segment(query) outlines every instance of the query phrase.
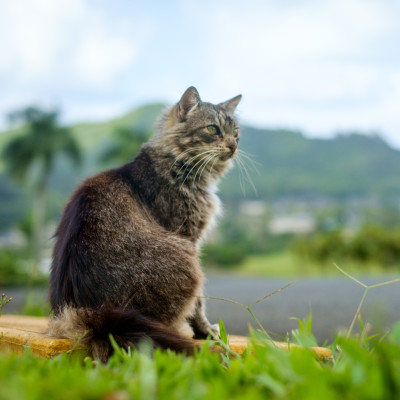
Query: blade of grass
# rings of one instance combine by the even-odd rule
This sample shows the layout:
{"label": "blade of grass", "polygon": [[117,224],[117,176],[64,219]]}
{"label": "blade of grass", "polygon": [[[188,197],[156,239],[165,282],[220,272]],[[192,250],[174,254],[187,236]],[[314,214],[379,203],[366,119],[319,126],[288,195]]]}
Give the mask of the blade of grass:
{"label": "blade of grass", "polygon": [[208,296],[200,296],[201,298],[213,300],[218,300],[226,302],[237,305],[247,310],[250,314],[261,330],[264,333],[269,337],[269,336],[267,332],[258,319],[255,315],[251,308],[254,305],[278,293],[288,287],[297,282],[298,281],[292,281],[280,288],[262,297],[247,305],[241,303],[233,300],[218,297]]}
{"label": "blade of grass", "polygon": [[362,297],[352,321],[350,326],[347,332],[346,337],[350,336],[357,318],[361,319],[361,309],[363,305],[364,301],[369,290],[370,289],[399,282],[400,282],[400,278],[395,279],[388,281],[382,282],[375,284],[371,285],[367,285],[363,283],[342,269],[335,263],[333,263],[336,268],[347,277],[355,282],[361,286],[365,289]]}
{"label": "blade of grass", "polygon": [[248,305],[248,307],[250,307],[266,299],[267,298],[272,296],[276,294],[290,286],[299,281],[295,280],[293,281],[292,281],[280,288],[271,293],[268,294],[253,302]]}

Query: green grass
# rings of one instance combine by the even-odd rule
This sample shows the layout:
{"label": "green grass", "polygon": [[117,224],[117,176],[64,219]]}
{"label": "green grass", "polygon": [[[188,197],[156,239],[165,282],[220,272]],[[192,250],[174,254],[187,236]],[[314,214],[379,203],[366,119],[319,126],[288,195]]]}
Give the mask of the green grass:
{"label": "green grass", "polygon": [[[276,253],[248,256],[243,262],[237,266],[224,268],[225,271],[229,271],[230,274],[234,274],[246,276],[261,276],[290,278],[326,276],[339,276],[340,272],[335,268],[333,262],[320,263],[310,260],[302,259],[288,250]],[[352,261],[341,262],[336,260],[337,264],[347,270],[350,274],[363,275],[398,275],[400,270],[400,266],[395,266],[391,268],[384,267],[376,263],[359,263]]]}
{"label": "green grass", "polygon": [[[318,344],[312,333],[312,315],[305,321],[298,320],[298,328],[287,335],[286,340],[297,345],[287,351],[275,348],[260,324],[260,330],[251,332],[251,346],[241,355],[235,353],[228,347],[228,338],[222,322],[220,322],[220,339],[221,353],[211,353],[209,341],[191,357],[169,351],[153,350],[148,343],[142,343],[137,350],[120,350],[113,340],[115,353],[106,364],[96,363],[81,353],[64,354],[49,360],[39,359],[26,351],[21,355],[0,353],[0,399],[109,399],[117,400],[132,399],[211,399],[293,399],[298,400],[341,399],[400,399],[400,322],[396,323],[390,331],[380,335],[368,336],[368,329],[364,328],[360,312],[366,295],[369,289],[390,284],[395,281],[386,281],[369,287],[344,271],[340,272],[364,288],[364,294],[346,336],[338,336],[330,346],[333,355],[331,359],[321,360],[308,348]],[[251,311],[251,307],[268,296],[264,296],[249,305],[242,305],[256,318]],[[357,320],[359,333],[354,337],[351,333]]]}
{"label": "green grass", "polygon": [[[266,338],[257,333],[253,337],[253,349],[242,356],[234,355],[229,359],[226,354],[211,353],[206,344],[195,356],[188,357],[170,352],[152,351],[149,346],[143,345],[139,351],[133,351],[128,354],[118,349],[106,365],[95,364],[89,359],[72,358],[66,354],[44,361],[26,352],[22,355],[0,354],[0,399],[145,399],[180,399],[185,400],[206,399],[294,399],[299,400],[342,399],[395,399],[400,397],[400,324],[396,324],[390,333],[380,340],[370,340],[362,336],[358,339],[338,337],[333,345],[334,360],[325,362],[318,361],[310,350],[303,348],[294,348],[289,352],[272,347]],[[303,342],[305,338],[312,342],[313,338],[304,327],[291,336],[296,341]]]}

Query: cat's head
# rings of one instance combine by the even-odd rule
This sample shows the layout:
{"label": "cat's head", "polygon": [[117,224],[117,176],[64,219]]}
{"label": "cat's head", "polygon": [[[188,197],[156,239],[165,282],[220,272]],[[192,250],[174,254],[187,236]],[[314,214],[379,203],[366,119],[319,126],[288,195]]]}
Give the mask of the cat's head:
{"label": "cat's head", "polygon": [[229,100],[215,105],[201,100],[199,93],[194,87],[189,87],[182,96],[179,102],[165,113],[161,121],[158,138],[169,152],[178,160],[179,164],[186,163],[196,172],[200,168],[218,173],[222,173],[230,164],[230,160],[237,154],[240,135],[238,124],[234,116],[235,110],[241,98],[241,94]]}

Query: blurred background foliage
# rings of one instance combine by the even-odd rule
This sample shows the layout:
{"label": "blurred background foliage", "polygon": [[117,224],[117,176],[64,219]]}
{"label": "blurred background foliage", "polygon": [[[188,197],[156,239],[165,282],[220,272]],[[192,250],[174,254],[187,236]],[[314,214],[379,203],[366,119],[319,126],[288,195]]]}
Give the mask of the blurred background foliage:
{"label": "blurred background foliage", "polygon": [[292,248],[295,253],[304,258],[310,258],[323,264],[330,262],[340,262],[344,263],[349,260],[358,262],[362,264],[373,262],[378,264],[385,268],[397,265],[399,264],[400,246],[400,229],[389,229],[385,227],[374,225],[365,225],[360,230],[353,234],[349,234],[342,230],[338,230],[327,232],[319,232],[310,236],[299,238],[293,242]]}
{"label": "blurred background foliage", "polygon": [[[332,262],[350,264],[362,272],[374,271],[380,273],[400,270],[400,151],[393,149],[377,134],[367,135],[357,132],[341,133],[330,139],[309,139],[298,131],[258,129],[242,125],[241,148],[245,153],[242,158],[248,173],[235,168],[221,181],[220,194],[225,207],[225,214],[216,230],[210,235],[203,248],[203,264],[212,270],[267,275],[303,274],[311,264],[311,271],[322,273],[333,271]],[[1,159],[0,166],[0,285],[18,284],[24,282],[45,282],[51,258],[52,237],[63,206],[74,187],[86,177],[103,169],[119,165],[131,160],[152,134],[154,124],[163,108],[164,104],[150,104],[134,110],[121,117],[103,123],[81,124],[65,127],[59,123],[59,111],[29,107],[11,114],[12,129],[0,134]],[[251,179],[257,191],[252,188]]]}

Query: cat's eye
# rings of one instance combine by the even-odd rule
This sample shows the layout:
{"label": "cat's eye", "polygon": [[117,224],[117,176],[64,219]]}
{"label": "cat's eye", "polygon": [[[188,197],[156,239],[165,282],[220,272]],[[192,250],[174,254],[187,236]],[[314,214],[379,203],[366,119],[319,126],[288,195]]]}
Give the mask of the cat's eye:
{"label": "cat's eye", "polygon": [[218,132],[218,128],[214,125],[208,125],[207,128],[208,132],[212,134],[217,134]]}

